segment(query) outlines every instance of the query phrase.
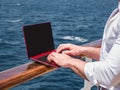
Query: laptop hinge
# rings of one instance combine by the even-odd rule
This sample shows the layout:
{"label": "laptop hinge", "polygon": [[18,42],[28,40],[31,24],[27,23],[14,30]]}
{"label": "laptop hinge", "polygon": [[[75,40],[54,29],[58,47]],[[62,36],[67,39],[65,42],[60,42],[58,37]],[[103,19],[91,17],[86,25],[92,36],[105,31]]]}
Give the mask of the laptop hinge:
{"label": "laptop hinge", "polygon": [[40,57],[44,56],[51,53],[51,52],[55,52],[55,50],[53,50],[40,54],[30,57],[30,60],[32,58],[36,59]]}

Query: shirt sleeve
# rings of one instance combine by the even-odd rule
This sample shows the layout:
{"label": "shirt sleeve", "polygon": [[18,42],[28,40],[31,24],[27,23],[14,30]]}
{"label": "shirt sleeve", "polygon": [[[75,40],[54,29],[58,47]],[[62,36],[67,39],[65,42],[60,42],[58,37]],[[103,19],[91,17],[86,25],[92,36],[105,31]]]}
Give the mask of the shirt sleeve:
{"label": "shirt sleeve", "polygon": [[96,85],[99,85],[105,88],[109,88],[115,85],[120,82],[120,45],[118,44],[114,44],[114,45],[105,61],[101,61],[89,63],[88,62],[85,66],[85,74],[89,81],[90,81]]}
{"label": "shirt sleeve", "polygon": [[113,45],[110,51],[104,61],[90,62],[89,62],[85,65],[85,69],[84,70],[85,74],[89,81],[90,81],[96,85],[99,85],[105,88],[109,88],[116,85],[116,84],[120,83],[120,29],[117,36],[117,39],[115,43]]}
{"label": "shirt sleeve", "polygon": [[111,50],[108,53],[107,57],[105,57],[105,60],[94,62],[88,62],[85,66],[84,70],[85,74],[89,81],[96,85],[99,85],[103,87],[108,89],[115,86],[119,83],[120,83],[120,16],[117,24],[115,24],[116,26],[115,25],[116,29],[115,27],[116,31],[116,39],[114,43],[113,41],[114,45],[113,43]]}

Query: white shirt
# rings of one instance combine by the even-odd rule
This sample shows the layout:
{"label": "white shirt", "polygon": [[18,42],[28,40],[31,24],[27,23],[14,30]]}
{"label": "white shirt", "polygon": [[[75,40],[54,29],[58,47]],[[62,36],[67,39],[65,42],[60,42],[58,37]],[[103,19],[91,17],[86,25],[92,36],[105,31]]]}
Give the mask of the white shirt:
{"label": "white shirt", "polygon": [[100,85],[100,86],[110,90],[120,90],[120,1],[118,7],[118,8],[113,11],[108,20],[105,27],[103,36],[102,43],[100,58],[100,61],[99,61],[88,63],[85,65],[85,69],[84,70],[85,74],[89,80],[91,82],[96,85]]}

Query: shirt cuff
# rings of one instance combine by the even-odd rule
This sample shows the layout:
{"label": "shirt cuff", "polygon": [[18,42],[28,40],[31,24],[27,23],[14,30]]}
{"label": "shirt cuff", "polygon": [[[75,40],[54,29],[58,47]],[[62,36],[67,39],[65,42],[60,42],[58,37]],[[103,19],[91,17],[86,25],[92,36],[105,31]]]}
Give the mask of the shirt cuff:
{"label": "shirt cuff", "polygon": [[94,62],[89,62],[87,63],[86,64],[84,70],[86,76],[89,81],[95,85],[98,85],[98,81],[96,79],[94,71],[94,65],[95,67]]}

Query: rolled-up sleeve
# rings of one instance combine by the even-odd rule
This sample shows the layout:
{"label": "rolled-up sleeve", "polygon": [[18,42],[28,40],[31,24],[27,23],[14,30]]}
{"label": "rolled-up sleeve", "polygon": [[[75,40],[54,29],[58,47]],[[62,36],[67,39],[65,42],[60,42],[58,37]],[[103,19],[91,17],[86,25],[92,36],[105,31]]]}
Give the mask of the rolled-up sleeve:
{"label": "rolled-up sleeve", "polygon": [[85,69],[84,70],[85,74],[89,81],[90,81],[96,85],[100,85],[101,86],[109,89],[109,88],[118,84],[119,82],[120,84],[120,31],[116,34],[118,34],[117,37],[117,38],[108,54],[106,58],[105,59],[105,60],[94,62],[90,62],[85,65]]}
{"label": "rolled-up sleeve", "polygon": [[88,62],[85,66],[85,74],[89,81],[90,81],[96,85],[99,85],[106,88],[109,88],[115,85],[120,82],[120,45],[118,44],[114,44],[114,45],[105,61],[101,61],[89,63]]}

